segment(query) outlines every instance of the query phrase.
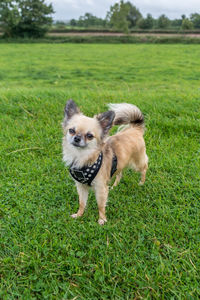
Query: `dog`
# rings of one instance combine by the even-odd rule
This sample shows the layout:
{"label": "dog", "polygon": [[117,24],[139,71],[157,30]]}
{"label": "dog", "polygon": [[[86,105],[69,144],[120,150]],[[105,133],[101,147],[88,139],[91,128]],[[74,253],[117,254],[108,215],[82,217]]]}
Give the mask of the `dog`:
{"label": "dog", "polygon": [[[134,105],[126,103],[116,104],[109,104],[109,110],[103,113],[96,115],[92,118],[88,117],[81,113],[74,101],[70,99],[67,102],[64,111],[64,119],[62,124],[64,135],[62,144],[63,148],[63,160],[66,165],[70,167],[70,173],[75,181],[79,198],[79,208],[77,213],[71,215],[72,218],[82,217],[86,206],[90,186],[94,189],[99,211],[99,218],[98,222],[101,226],[107,221],[105,212],[109,189],[108,184],[112,176],[116,176],[113,187],[118,184],[122,176],[122,170],[126,167],[130,167],[141,173],[141,179],[139,184],[143,184],[145,181],[146,172],[148,168],[148,158],[146,154],[145,142],[143,137],[145,128],[143,115],[139,108]],[[114,125],[122,125],[114,136],[108,136],[109,130]]]}

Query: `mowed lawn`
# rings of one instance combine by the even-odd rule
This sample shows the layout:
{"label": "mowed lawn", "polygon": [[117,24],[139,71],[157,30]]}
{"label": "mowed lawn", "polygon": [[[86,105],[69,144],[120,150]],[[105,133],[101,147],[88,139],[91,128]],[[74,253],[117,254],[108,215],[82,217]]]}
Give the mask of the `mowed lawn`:
{"label": "mowed lawn", "polygon": [[[200,45],[139,45],[34,44],[0,44],[0,299],[182,299],[199,299],[200,294]],[[145,135],[149,165],[145,186],[138,186],[139,175],[131,170],[125,170],[120,184],[110,192],[107,208],[108,223],[102,227],[97,224],[98,212],[94,193],[90,194],[85,216],[77,220],[70,219],[70,214],[75,213],[78,207],[78,197],[74,183],[62,161],[62,134],[61,125],[65,101],[70,98],[74,99],[85,114],[90,116],[106,110],[106,104],[110,102],[129,102],[137,105],[144,112],[147,129]],[[112,133],[118,129],[113,127]]]}

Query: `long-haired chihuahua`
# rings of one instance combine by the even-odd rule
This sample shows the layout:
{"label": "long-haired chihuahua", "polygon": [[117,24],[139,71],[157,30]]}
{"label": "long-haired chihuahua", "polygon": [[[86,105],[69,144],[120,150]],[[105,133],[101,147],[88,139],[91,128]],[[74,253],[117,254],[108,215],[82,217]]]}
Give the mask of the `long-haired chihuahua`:
{"label": "long-haired chihuahua", "polygon": [[[70,167],[70,173],[75,181],[79,197],[79,208],[76,214],[70,215],[74,218],[82,216],[86,206],[90,186],[94,189],[98,206],[99,214],[98,224],[102,225],[107,221],[105,211],[109,189],[108,185],[110,180],[114,175],[116,177],[113,186],[118,184],[122,176],[122,170],[126,167],[130,167],[141,173],[141,179],[139,184],[144,184],[146,173],[148,166],[148,158],[146,154],[146,149],[144,139],[144,118],[142,112],[134,105],[126,103],[116,104],[109,104],[110,110],[90,118],[81,113],[79,109],[73,100],[68,100],[65,107],[64,112],[63,129],[64,133],[63,142],[63,159],[66,165]],[[114,136],[108,136],[108,132],[113,125],[122,125]]]}

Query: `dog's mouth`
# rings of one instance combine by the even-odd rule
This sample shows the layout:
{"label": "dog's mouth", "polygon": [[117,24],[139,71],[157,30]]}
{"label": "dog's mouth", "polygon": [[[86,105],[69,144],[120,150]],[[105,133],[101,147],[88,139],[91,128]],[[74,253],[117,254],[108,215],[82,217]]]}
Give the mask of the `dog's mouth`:
{"label": "dog's mouth", "polygon": [[72,145],[79,148],[85,148],[87,146],[85,145],[81,145],[81,144],[74,141],[73,140]]}

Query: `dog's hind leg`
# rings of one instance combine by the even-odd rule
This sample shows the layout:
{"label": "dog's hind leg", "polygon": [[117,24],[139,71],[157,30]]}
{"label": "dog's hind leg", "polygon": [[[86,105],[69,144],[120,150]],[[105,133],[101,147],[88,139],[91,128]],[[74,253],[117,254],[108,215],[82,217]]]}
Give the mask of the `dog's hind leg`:
{"label": "dog's hind leg", "polygon": [[148,168],[148,158],[146,154],[146,160],[145,164],[141,170],[140,168],[141,175],[141,179],[139,183],[139,185],[143,185],[145,181],[146,177],[146,173]]}
{"label": "dog's hind leg", "polygon": [[142,171],[141,172],[141,179],[139,183],[139,185],[143,185],[145,183],[146,175],[147,168]]}
{"label": "dog's hind leg", "polygon": [[86,205],[88,197],[89,187],[86,185],[84,185],[78,182],[76,182],[77,189],[79,197],[79,208],[77,213],[76,214],[72,214],[71,216],[72,218],[76,218],[82,216],[84,212]]}
{"label": "dog's hind leg", "polygon": [[112,189],[116,186],[117,186],[120,181],[122,176],[122,172],[120,172],[120,173],[116,175],[116,178],[111,188]]}

